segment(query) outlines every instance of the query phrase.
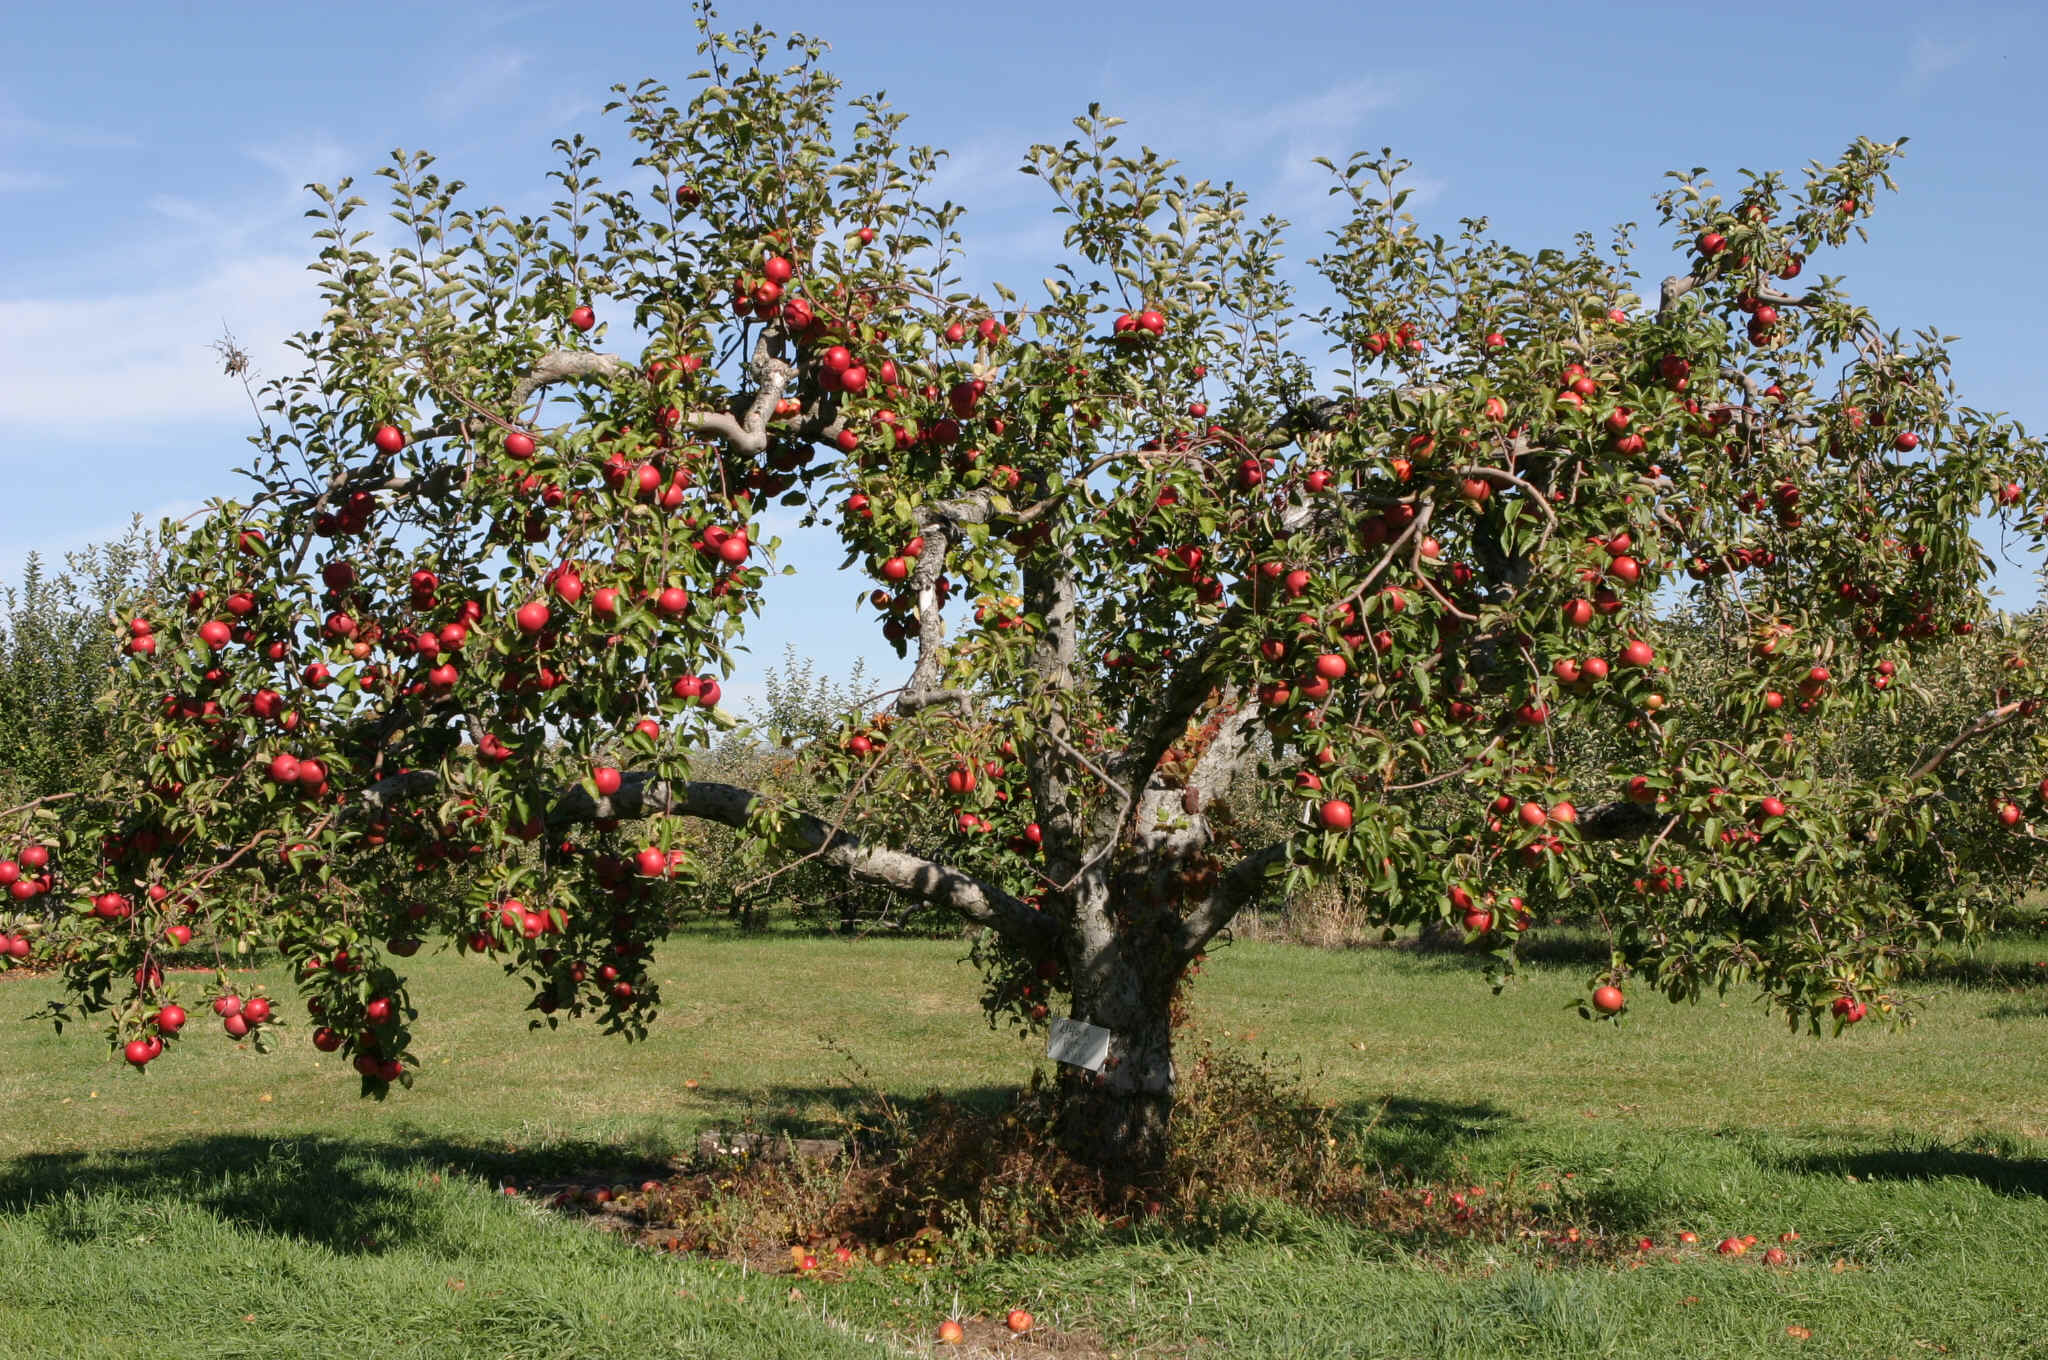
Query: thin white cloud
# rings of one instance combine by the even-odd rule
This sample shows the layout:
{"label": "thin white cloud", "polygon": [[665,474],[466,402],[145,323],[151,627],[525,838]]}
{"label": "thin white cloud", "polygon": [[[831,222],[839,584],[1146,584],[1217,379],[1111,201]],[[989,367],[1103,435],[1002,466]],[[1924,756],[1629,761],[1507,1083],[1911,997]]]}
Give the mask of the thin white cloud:
{"label": "thin white cloud", "polygon": [[428,94],[424,102],[431,113],[445,121],[459,118],[511,94],[520,74],[531,63],[529,54],[508,48],[498,48],[479,53],[448,82]]}
{"label": "thin white cloud", "polygon": [[1052,200],[1041,181],[1024,175],[1019,170],[1031,139],[1012,135],[979,137],[949,148],[923,197],[934,202],[949,200],[972,209],[993,199],[1014,197],[1018,192],[1030,190],[1050,204]]}
{"label": "thin white cloud", "polygon": [[331,184],[359,167],[350,149],[325,135],[314,134],[297,138],[280,140],[246,148],[244,153],[252,160],[277,174],[289,193],[294,204],[299,204],[303,196],[303,186],[309,183]]}
{"label": "thin white cloud", "polygon": [[1971,52],[1973,45],[1969,40],[1944,41],[1924,34],[1916,37],[1909,48],[1907,78],[1908,84],[1916,88],[1923,88],[1937,77],[1961,66]]}
{"label": "thin white cloud", "polygon": [[471,32],[486,32],[509,26],[556,8],[553,3],[524,3],[501,8],[487,8],[465,23],[464,27]]}
{"label": "thin white cloud", "polygon": [[6,170],[0,168],[0,193],[22,193],[49,190],[59,187],[63,182],[59,177],[42,172]]}
{"label": "thin white cloud", "polygon": [[91,298],[20,298],[0,302],[0,369],[11,377],[0,389],[0,424],[64,430],[72,440],[114,433],[146,440],[154,430],[199,421],[221,421],[246,430],[251,418],[241,385],[223,375],[220,358],[211,348],[224,323],[240,338],[259,372],[279,374],[294,357],[281,344],[286,336],[318,319],[317,289],[301,255],[269,254],[226,260],[179,282],[151,289]]}
{"label": "thin white cloud", "polygon": [[0,141],[34,141],[45,145],[84,150],[133,148],[142,145],[140,138],[131,133],[74,125],[58,124],[24,114],[12,106],[0,105]]}
{"label": "thin white cloud", "polygon": [[1393,81],[1362,76],[1249,115],[1239,110],[1223,111],[1210,115],[1209,142],[1224,149],[1252,149],[1278,142],[1290,147],[1314,144],[1319,148],[1310,153],[1341,157],[1353,149],[1345,139],[1372,113],[1394,104],[1399,90]]}
{"label": "thin white cloud", "polygon": [[177,195],[157,194],[146,200],[149,210],[173,222],[211,232],[229,230],[230,220],[211,208],[194,200]]}

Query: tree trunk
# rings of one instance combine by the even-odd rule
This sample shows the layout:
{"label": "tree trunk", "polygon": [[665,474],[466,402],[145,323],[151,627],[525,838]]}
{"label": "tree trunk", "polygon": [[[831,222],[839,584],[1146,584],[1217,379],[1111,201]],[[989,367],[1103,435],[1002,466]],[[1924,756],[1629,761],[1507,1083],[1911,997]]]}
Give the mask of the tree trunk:
{"label": "tree trunk", "polygon": [[1097,1074],[1070,1067],[1061,1072],[1056,1134],[1069,1156],[1099,1172],[1111,1187],[1148,1186],[1157,1182],[1166,1168],[1175,1086],[1170,1034],[1164,1016],[1138,1036],[1112,1029],[1111,1058],[1114,1065]]}
{"label": "tree trunk", "polygon": [[1164,934],[1144,927],[1164,924],[1147,914],[1111,912],[1101,924],[1117,920],[1122,929],[1079,932],[1095,946],[1070,961],[1069,975],[1074,981],[1072,1018],[1105,1028],[1111,1034],[1107,1063],[1100,1073],[1063,1065],[1060,1076],[1057,1136],[1068,1154],[1099,1172],[1113,1188],[1154,1184],[1165,1170],[1177,1077],[1172,1056],[1173,951]]}

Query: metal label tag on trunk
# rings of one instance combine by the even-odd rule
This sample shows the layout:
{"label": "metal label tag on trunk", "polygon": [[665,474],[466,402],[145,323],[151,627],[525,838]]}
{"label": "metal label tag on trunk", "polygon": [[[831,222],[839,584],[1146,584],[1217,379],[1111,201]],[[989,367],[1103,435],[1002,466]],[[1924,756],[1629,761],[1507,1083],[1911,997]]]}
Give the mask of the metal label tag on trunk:
{"label": "metal label tag on trunk", "polygon": [[1058,1062],[1079,1067],[1094,1072],[1100,1072],[1105,1066],[1111,1038],[1111,1031],[1098,1026],[1064,1017],[1056,1017],[1051,1020],[1046,1056]]}

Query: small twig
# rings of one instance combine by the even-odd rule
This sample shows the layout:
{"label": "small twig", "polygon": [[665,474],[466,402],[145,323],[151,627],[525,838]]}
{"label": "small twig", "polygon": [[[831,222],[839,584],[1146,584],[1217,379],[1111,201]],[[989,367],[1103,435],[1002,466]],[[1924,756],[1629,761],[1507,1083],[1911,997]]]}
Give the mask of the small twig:
{"label": "small twig", "polygon": [[1497,735],[1481,750],[1460,764],[1413,783],[1384,786],[1383,792],[1390,793],[1420,790],[1444,782],[1468,771],[1501,745],[1504,738]]}
{"label": "small twig", "polygon": [[1993,709],[1980,716],[1922,762],[1908,776],[1909,780],[1916,781],[1928,775],[1964,745],[2012,721],[2020,713],[2021,703],[2016,701]]}
{"label": "small twig", "polygon": [[1085,768],[1104,782],[1106,786],[1117,793],[1127,805],[1135,801],[1127,787],[1112,777],[1098,764],[1047,727],[1041,730],[1041,734],[1062,748]]}

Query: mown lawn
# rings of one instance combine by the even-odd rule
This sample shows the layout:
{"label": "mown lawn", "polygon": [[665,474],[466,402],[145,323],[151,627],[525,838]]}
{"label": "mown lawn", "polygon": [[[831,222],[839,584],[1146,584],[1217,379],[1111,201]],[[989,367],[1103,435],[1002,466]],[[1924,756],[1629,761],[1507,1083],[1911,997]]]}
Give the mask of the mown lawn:
{"label": "mown lawn", "polygon": [[[1585,1024],[1568,1010],[1586,969],[1539,965],[1498,998],[1459,960],[1246,943],[1216,953],[1197,990],[1199,1032],[1267,1054],[1336,1104],[1369,1158],[1449,1181],[1572,1184],[1589,1232],[1655,1238],[1660,1249],[1642,1260],[1572,1266],[1532,1247],[1423,1257],[1399,1241],[1276,1205],[1238,1205],[1201,1228],[1135,1227],[1077,1252],[952,1268],[872,1268],[844,1281],[802,1280],[636,1251],[500,1190],[586,1166],[626,1166],[688,1147],[706,1125],[828,1126],[862,1080],[907,1097],[934,1088],[991,1101],[1030,1070],[1033,1048],[982,1024],[960,943],[700,936],[671,943],[658,970],[669,1006],[648,1043],[630,1046],[583,1029],[528,1033],[517,989],[489,965],[440,955],[413,960],[424,1076],[384,1104],[359,1100],[354,1075],[307,1045],[302,1024],[268,1057],[202,1031],[140,1078],[108,1060],[97,1035],[13,1023],[48,995],[41,980],[0,984],[0,1357],[806,1357],[917,1354],[941,1318],[1029,1307],[1041,1320],[1131,1355],[1386,1356],[2048,1355],[2048,968],[2048,939],[2006,940],[1924,984],[1925,1020],[1902,1034],[1869,1024],[1839,1040],[1793,1036],[1740,998],[1684,1009],[1640,1000],[1623,1026]],[[1681,1232],[1801,1236],[1790,1268],[1665,1249]],[[243,981],[289,996],[281,972],[256,970]]]}

